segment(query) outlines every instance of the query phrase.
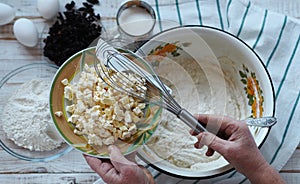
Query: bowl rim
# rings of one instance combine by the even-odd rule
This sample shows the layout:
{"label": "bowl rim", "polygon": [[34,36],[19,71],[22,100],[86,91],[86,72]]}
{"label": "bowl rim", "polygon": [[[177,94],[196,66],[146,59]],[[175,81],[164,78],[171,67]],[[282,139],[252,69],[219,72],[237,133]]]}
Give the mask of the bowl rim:
{"label": "bowl rim", "polygon": [[[146,40],[141,44],[139,46],[137,50],[136,51],[140,49],[146,44],[160,35],[173,30],[189,28],[192,29],[202,29],[212,31],[216,31],[222,34],[224,34],[233,39],[234,39],[242,44],[253,54],[254,54],[260,65],[263,69],[268,78],[267,78],[271,88],[272,94],[273,107],[272,116],[276,115],[275,114],[276,103],[275,96],[274,86],[270,75],[267,69],[262,60],[256,52],[244,41],[233,34],[221,29],[215,27],[202,25],[185,25],[183,26],[178,26],[167,29],[155,34]],[[206,176],[188,176],[172,173],[169,171],[163,169],[150,162],[140,154],[138,149],[137,155],[138,157],[148,164],[148,165],[161,172],[174,177],[188,179],[205,179],[217,177],[217,176],[221,176],[235,170],[233,167],[227,168],[226,170],[219,173]],[[272,127],[268,127],[267,132],[261,143],[258,146],[259,150],[260,149],[266,140],[269,135],[270,131]]]}
{"label": "bowl rim", "polygon": [[[73,149],[71,146],[67,145],[65,149],[61,152],[60,153],[49,156],[44,157],[32,158],[20,154],[15,152],[5,145],[1,139],[0,142],[0,146],[7,152],[11,155],[19,159],[25,160],[26,161],[41,162],[45,162],[53,160],[58,158],[68,153]],[[44,67],[48,67],[56,69],[60,68],[58,66],[50,63],[38,62],[36,63],[34,63],[26,64],[15,69],[14,69],[8,73],[1,79],[0,84],[0,91],[3,86],[8,80],[21,72],[35,68]]]}

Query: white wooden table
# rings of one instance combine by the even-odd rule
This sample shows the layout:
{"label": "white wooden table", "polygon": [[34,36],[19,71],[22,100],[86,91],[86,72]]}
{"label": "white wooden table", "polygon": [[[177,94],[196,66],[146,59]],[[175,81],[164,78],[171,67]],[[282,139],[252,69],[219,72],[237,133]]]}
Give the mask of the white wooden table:
{"label": "white wooden table", "polygon": [[[88,183],[86,184],[92,183],[98,179],[98,175],[91,170],[80,153],[74,150],[68,154],[56,160],[45,163],[34,163],[17,159],[10,155],[0,148],[0,183]],[[33,48],[27,48],[19,44],[15,38],[12,31],[13,23],[0,27],[0,78],[1,78],[10,71],[20,66],[31,63],[44,61],[41,44]],[[0,2],[8,3],[17,7],[17,15],[15,19],[23,17],[31,19],[38,27],[39,31],[43,30],[46,21],[38,14],[36,7],[36,0],[0,0]],[[300,145],[299,145],[290,159],[280,172],[285,179],[292,177],[296,181],[292,183],[300,183]],[[108,4],[101,4],[101,8],[100,13],[103,14],[102,19],[104,26],[109,26],[115,24],[114,12],[105,12],[106,7],[112,7],[117,9],[122,1],[104,1]],[[60,3],[65,4],[65,0]]]}

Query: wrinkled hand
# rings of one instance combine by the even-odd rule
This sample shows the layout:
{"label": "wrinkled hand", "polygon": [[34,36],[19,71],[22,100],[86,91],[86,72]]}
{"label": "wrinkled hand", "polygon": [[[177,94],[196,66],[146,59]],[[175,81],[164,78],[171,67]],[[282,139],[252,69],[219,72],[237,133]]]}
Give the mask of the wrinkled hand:
{"label": "wrinkled hand", "polygon": [[208,150],[206,153],[207,156],[211,156],[216,151],[222,155],[235,169],[243,174],[249,178],[252,183],[266,183],[264,182],[272,183],[273,180],[277,179],[276,183],[284,183],[279,174],[269,165],[260,152],[248,127],[245,122],[235,120],[231,118],[222,116],[210,115],[196,115],[195,117],[207,127],[209,132],[211,130],[218,130],[217,135],[207,132],[203,132],[197,135],[198,141],[195,145],[196,148],[200,148],[204,145],[208,146]]}
{"label": "wrinkled hand", "polygon": [[85,155],[84,156],[87,162],[94,171],[99,174],[99,175],[103,180],[104,181],[109,184],[135,184],[154,183],[154,181],[152,177],[150,172],[145,168],[136,164],[135,162],[130,161],[123,156],[120,151],[117,147],[112,145],[108,148],[110,155],[110,161],[106,160],[101,160],[97,158],[92,157]]}

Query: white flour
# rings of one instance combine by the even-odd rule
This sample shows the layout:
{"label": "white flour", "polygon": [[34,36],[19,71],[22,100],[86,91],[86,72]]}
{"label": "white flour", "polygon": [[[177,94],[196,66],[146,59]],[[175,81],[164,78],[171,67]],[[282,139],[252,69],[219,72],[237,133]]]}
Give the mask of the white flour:
{"label": "white flour", "polygon": [[7,137],[13,141],[17,145],[28,149],[34,151],[49,151],[54,149],[58,147],[63,143],[62,139],[58,136],[56,131],[51,122],[52,121],[50,115],[49,110],[48,99],[50,85],[50,81],[36,80],[31,80],[20,87],[11,97],[8,101],[5,107],[2,115],[3,117],[3,129],[7,135]]}
{"label": "white flour", "polygon": [[[197,63],[192,60],[180,59],[169,62],[162,62],[159,67],[157,73],[163,78],[167,80],[166,83],[172,89],[175,99],[192,113],[215,114],[224,114],[239,119],[246,119],[247,109],[246,99],[244,99],[243,88],[238,86],[240,83],[239,78],[233,76],[238,72],[229,58],[223,57],[219,58],[224,74],[224,76],[217,73],[214,68],[208,69],[204,72]],[[194,170],[208,170],[217,166],[224,161],[220,154],[216,153],[210,157],[206,157],[207,146],[197,150],[194,145],[197,141],[196,137],[190,135],[189,131],[190,129],[175,116],[165,110],[161,122],[154,134],[146,144],[147,149],[152,151],[145,151],[158,160],[164,159],[174,166]],[[210,84],[207,78],[208,73],[211,73],[210,78]],[[223,82],[219,80],[224,78]],[[226,92],[220,94],[220,92]]]}

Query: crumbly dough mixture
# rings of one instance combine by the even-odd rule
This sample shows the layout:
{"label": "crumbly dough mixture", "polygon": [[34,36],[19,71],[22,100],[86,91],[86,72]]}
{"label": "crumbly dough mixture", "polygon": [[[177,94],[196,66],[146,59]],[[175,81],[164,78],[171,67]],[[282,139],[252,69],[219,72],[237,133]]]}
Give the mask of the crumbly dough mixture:
{"label": "crumbly dough mixture", "polygon": [[[181,105],[192,113],[215,114],[227,115],[238,119],[242,119],[246,118],[247,103],[243,96],[245,96],[238,77],[236,77],[237,72],[231,60],[226,57],[218,58],[224,75],[214,66],[201,66],[193,60],[175,60],[178,62],[161,62],[157,72],[163,79],[165,83],[172,88],[174,97]],[[150,149],[154,157],[164,159],[173,165],[179,167],[184,168],[201,170],[210,167],[215,167],[215,161],[221,158],[220,154],[216,153],[210,157],[205,156],[207,146],[200,149],[194,148],[194,143],[198,140],[189,134],[190,128],[183,123],[174,115],[168,112],[164,111],[162,123],[158,127],[155,133],[147,143],[145,149]]]}
{"label": "crumbly dough mixture", "polygon": [[33,151],[49,151],[54,149],[60,146],[64,141],[60,138],[51,122],[52,120],[50,116],[48,100],[50,86],[51,82],[49,81],[37,80],[33,79],[33,80],[23,84],[9,99],[6,105],[2,114],[3,125],[3,129],[9,139],[10,139],[17,145]]}

